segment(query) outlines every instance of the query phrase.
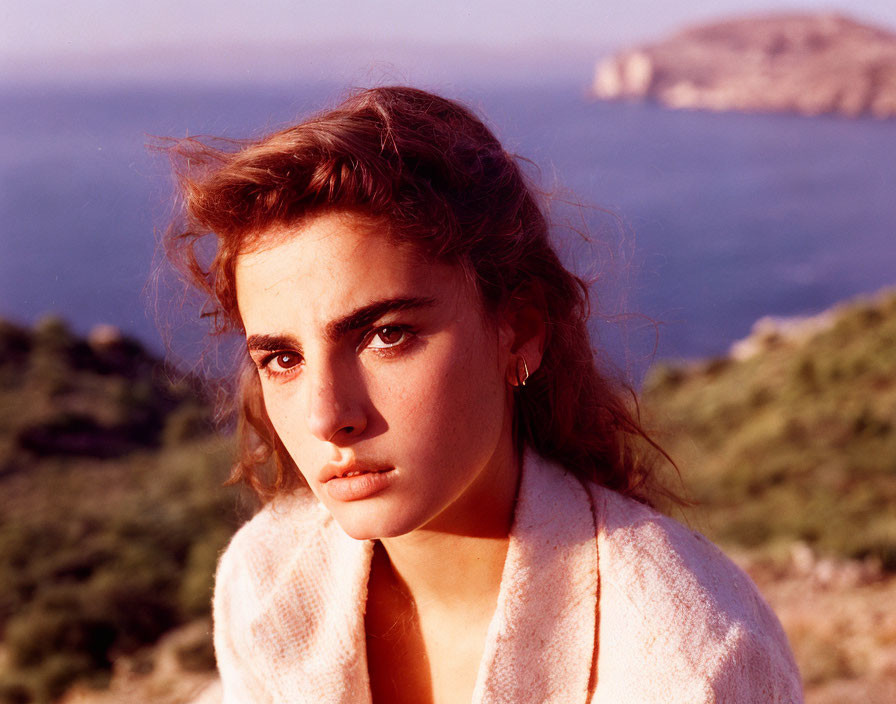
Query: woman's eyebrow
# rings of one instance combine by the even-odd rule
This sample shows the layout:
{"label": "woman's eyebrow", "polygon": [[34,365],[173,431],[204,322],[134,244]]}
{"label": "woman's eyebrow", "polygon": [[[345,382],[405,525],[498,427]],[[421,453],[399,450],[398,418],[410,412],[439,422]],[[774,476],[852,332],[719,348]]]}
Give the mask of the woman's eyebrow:
{"label": "woman's eyebrow", "polygon": [[387,313],[435,306],[437,299],[430,297],[399,297],[376,301],[357,309],[327,325],[326,334],[332,340],[337,340],[350,332],[370,325]]}
{"label": "woman's eyebrow", "polygon": [[[375,301],[355,310],[340,318],[329,323],[326,327],[326,336],[332,340],[338,340],[353,331],[370,325],[387,313],[435,306],[437,299],[430,297],[399,297]],[[297,338],[288,334],[254,334],[247,337],[247,347],[249,351],[273,351],[287,349],[301,351],[301,346]]]}
{"label": "woman's eyebrow", "polygon": [[273,334],[275,335],[261,334],[255,334],[247,337],[247,347],[249,351],[274,351],[286,349],[299,350],[299,343],[297,339],[291,335]]}

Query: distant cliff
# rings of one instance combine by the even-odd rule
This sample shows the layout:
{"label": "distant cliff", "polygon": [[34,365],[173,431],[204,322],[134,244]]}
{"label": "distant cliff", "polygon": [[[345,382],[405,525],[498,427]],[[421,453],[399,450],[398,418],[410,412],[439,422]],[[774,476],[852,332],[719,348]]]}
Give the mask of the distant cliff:
{"label": "distant cliff", "polygon": [[735,19],[691,28],[658,43],[624,51],[598,64],[590,94],[596,99],[651,100],[673,108],[755,112],[790,112],[809,115],[832,114],[886,118],[896,117],[896,33],[865,25],[836,14],[810,15],[792,14]]}

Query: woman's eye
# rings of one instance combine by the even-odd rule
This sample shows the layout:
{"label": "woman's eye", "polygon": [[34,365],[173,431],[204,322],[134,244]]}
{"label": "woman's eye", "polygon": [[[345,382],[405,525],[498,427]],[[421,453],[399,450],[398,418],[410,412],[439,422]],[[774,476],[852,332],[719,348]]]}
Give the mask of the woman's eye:
{"label": "woman's eye", "polygon": [[277,363],[283,368],[290,368],[298,364],[300,360],[297,354],[291,353],[281,353],[276,356]]}
{"label": "woman's eye", "polygon": [[297,366],[301,363],[302,358],[299,354],[292,352],[279,352],[269,357],[265,362],[265,366],[271,373],[280,373],[288,371]]}
{"label": "woman's eye", "polygon": [[406,340],[408,333],[404,328],[396,326],[386,326],[376,330],[373,335],[367,347],[377,349],[386,349],[398,346]]}

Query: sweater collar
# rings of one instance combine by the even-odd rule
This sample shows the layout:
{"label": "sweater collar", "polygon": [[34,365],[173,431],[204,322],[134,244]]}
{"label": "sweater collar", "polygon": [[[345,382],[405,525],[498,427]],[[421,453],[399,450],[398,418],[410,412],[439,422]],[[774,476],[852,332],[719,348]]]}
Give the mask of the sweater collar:
{"label": "sweater collar", "polygon": [[[589,494],[575,477],[530,452],[525,457],[518,498],[495,614],[490,624],[473,697],[474,704],[507,703],[587,702],[594,658],[598,601],[598,573],[595,519]],[[309,693],[309,701],[331,704],[370,703],[370,692],[366,660],[364,613],[374,543],[350,539],[328,516],[320,523],[320,535],[309,541],[288,570],[290,576],[269,593],[269,610],[253,623],[252,630],[259,657],[277,666],[270,671],[278,680],[276,691]],[[275,624],[301,624],[300,629],[275,628]]]}
{"label": "sweater collar", "polygon": [[529,452],[526,457],[495,616],[491,622],[473,699],[476,704],[504,702],[533,703],[571,703],[587,701],[595,647],[598,600],[598,572],[595,518],[589,494],[578,480],[564,470]]}

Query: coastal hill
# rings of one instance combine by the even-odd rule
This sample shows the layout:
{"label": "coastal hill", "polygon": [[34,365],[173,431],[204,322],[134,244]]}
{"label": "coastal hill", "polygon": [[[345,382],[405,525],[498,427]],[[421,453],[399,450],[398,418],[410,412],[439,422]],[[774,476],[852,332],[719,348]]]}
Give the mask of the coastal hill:
{"label": "coastal hill", "polygon": [[690,28],[657,43],[626,50],[598,63],[590,93],[594,99],[652,101],[671,108],[753,112],[786,112],[808,115],[831,114],[885,118],[896,117],[896,33],[860,23],[839,14],[781,14],[727,20]]}
{"label": "coastal hill", "polygon": [[[98,685],[107,680],[114,664],[137,657],[135,668],[150,667],[138,653],[170,631],[208,617],[213,573],[218,555],[239,523],[238,494],[220,487],[228,475],[233,449],[229,438],[215,435],[209,394],[200,380],[170,368],[142,345],[109,326],[97,326],[86,339],[73,333],[61,319],[49,317],[30,328],[0,320],[0,704],[51,704],[77,679]],[[214,667],[207,630],[200,625],[177,641],[178,657],[191,671]],[[154,696],[132,696],[127,702],[164,701]]]}
{"label": "coastal hill", "polygon": [[644,385],[641,401],[654,427],[661,429],[656,438],[678,463],[690,495],[699,504],[694,516],[708,537],[728,548],[759,550],[767,555],[790,553],[796,540],[820,555],[876,562],[896,573],[896,354],[896,290],[842,304],[821,314],[803,319],[761,319],[747,339],[734,344],[729,355],[704,361],[659,364],[652,369]]}

